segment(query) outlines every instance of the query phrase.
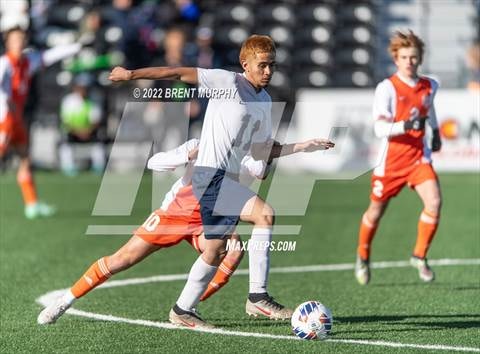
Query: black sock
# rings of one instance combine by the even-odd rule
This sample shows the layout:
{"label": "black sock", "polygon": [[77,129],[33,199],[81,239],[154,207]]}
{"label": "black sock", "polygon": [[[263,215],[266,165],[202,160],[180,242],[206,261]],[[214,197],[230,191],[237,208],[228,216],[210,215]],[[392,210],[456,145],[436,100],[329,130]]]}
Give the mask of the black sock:
{"label": "black sock", "polygon": [[248,298],[251,302],[255,303],[259,301],[264,300],[269,298],[269,296],[267,292],[263,292],[265,293],[249,293]]}
{"label": "black sock", "polygon": [[188,311],[181,309],[176,303],[173,308],[173,310],[177,315],[181,315],[188,314],[195,317],[200,319],[200,317],[198,315],[191,311]]}

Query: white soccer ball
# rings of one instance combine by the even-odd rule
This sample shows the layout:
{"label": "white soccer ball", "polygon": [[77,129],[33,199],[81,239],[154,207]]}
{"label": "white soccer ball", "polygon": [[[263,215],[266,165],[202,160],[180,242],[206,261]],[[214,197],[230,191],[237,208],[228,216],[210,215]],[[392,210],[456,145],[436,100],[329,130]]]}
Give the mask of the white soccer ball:
{"label": "white soccer ball", "polygon": [[331,333],[333,322],[332,314],[330,310],[318,301],[309,301],[301,304],[297,307],[292,316],[291,319],[292,330],[297,337],[307,340],[318,339],[323,340]]}

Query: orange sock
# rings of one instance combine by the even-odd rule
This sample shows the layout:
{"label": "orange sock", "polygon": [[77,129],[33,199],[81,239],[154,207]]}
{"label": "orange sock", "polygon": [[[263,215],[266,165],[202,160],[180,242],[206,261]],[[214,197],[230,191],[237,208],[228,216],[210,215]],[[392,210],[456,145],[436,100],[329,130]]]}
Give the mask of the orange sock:
{"label": "orange sock", "polygon": [[84,274],[73,286],[70,290],[75,297],[76,298],[80,298],[93,289],[107,280],[112,275],[106,265],[106,257],[104,257],[93,263],[90,267]]}
{"label": "orange sock", "polygon": [[37,202],[37,196],[36,189],[31,171],[29,170],[23,170],[19,169],[17,176],[17,182],[21,190],[25,205],[33,204]]}
{"label": "orange sock", "polygon": [[359,238],[357,252],[362,260],[369,260],[370,254],[370,250],[371,244],[377,228],[377,225],[373,224],[367,217],[366,214],[363,214],[359,232]]}
{"label": "orange sock", "polygon": [[227,259],[224,259],[220,265],[212,280],[210,282],[207,288],[204,293],[200,299],[201,302],[207,299],[211,296],[227,283],[238,265],[238,263],[229,262]]}
{"label": "orange sock", "polygon": [[418,224],[418,232],[417,239],[413,255],[420,258],[425,258],[431,242],[433,239],[436,232],[438,226],[439,216],[428,212],[423,210],[420,216]]}

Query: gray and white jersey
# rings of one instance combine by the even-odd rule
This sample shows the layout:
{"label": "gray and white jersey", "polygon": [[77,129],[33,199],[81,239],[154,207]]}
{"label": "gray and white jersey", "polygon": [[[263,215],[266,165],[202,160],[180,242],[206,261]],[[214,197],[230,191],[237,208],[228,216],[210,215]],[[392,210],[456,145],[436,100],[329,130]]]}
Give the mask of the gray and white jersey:
{"label": "gray and white jersey", "polygon": [[211,98],[206,111],[200,141],[198,158],[194,166],[200,166],[221,169],[234,174],[239,174],[242,159],[248,154],[252,143],[262,143],[271,139],[272,132],[271,113],[272,102],[268,93],[263,89],[257,92],[243,74],[217,69],[202,69],[198,68],[198,80],[199,90],[217,89],[225,89],[235,93],[227,98]]}

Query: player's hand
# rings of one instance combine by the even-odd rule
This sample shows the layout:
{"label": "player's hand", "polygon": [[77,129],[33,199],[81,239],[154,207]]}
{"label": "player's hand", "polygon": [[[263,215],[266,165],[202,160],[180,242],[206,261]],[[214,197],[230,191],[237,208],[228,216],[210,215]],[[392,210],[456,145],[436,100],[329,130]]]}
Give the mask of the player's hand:
{"label": "player's hand", "polygon": [[431,145],[432,152],[435,152],[440,151],[442,145],[439,129],[434,129],[432,138]]}
{"label": "player's hand", "polygon": [[188,160],[191,161],[197,159],[198,155],[198,152],[199,148],[197,147],[196,146],[193,150],[189,151],[188,156]]}
{"label": "player's hand", "polygon": [[301,143],[297,143],[295,149],[296,151],[307,152],[312,152],[320,150],[327,150],[334,147],[335,145],[334,143],[327,139],[312,139]]}
{"label": "player's hand", "polygon": [[405,131],[411,130],[418,131],[423,131],[425,127],[426,119],[428,119],[427,115],[426,117],[418,117],[410,119],[404,122],[404,127]]}
{"label": "player's hand", "polygon": [[122,67],[116,66],[111,72],[109,76],[109,80],[116,82],[117,81],[126,81],[130,80],[133,72]]}

